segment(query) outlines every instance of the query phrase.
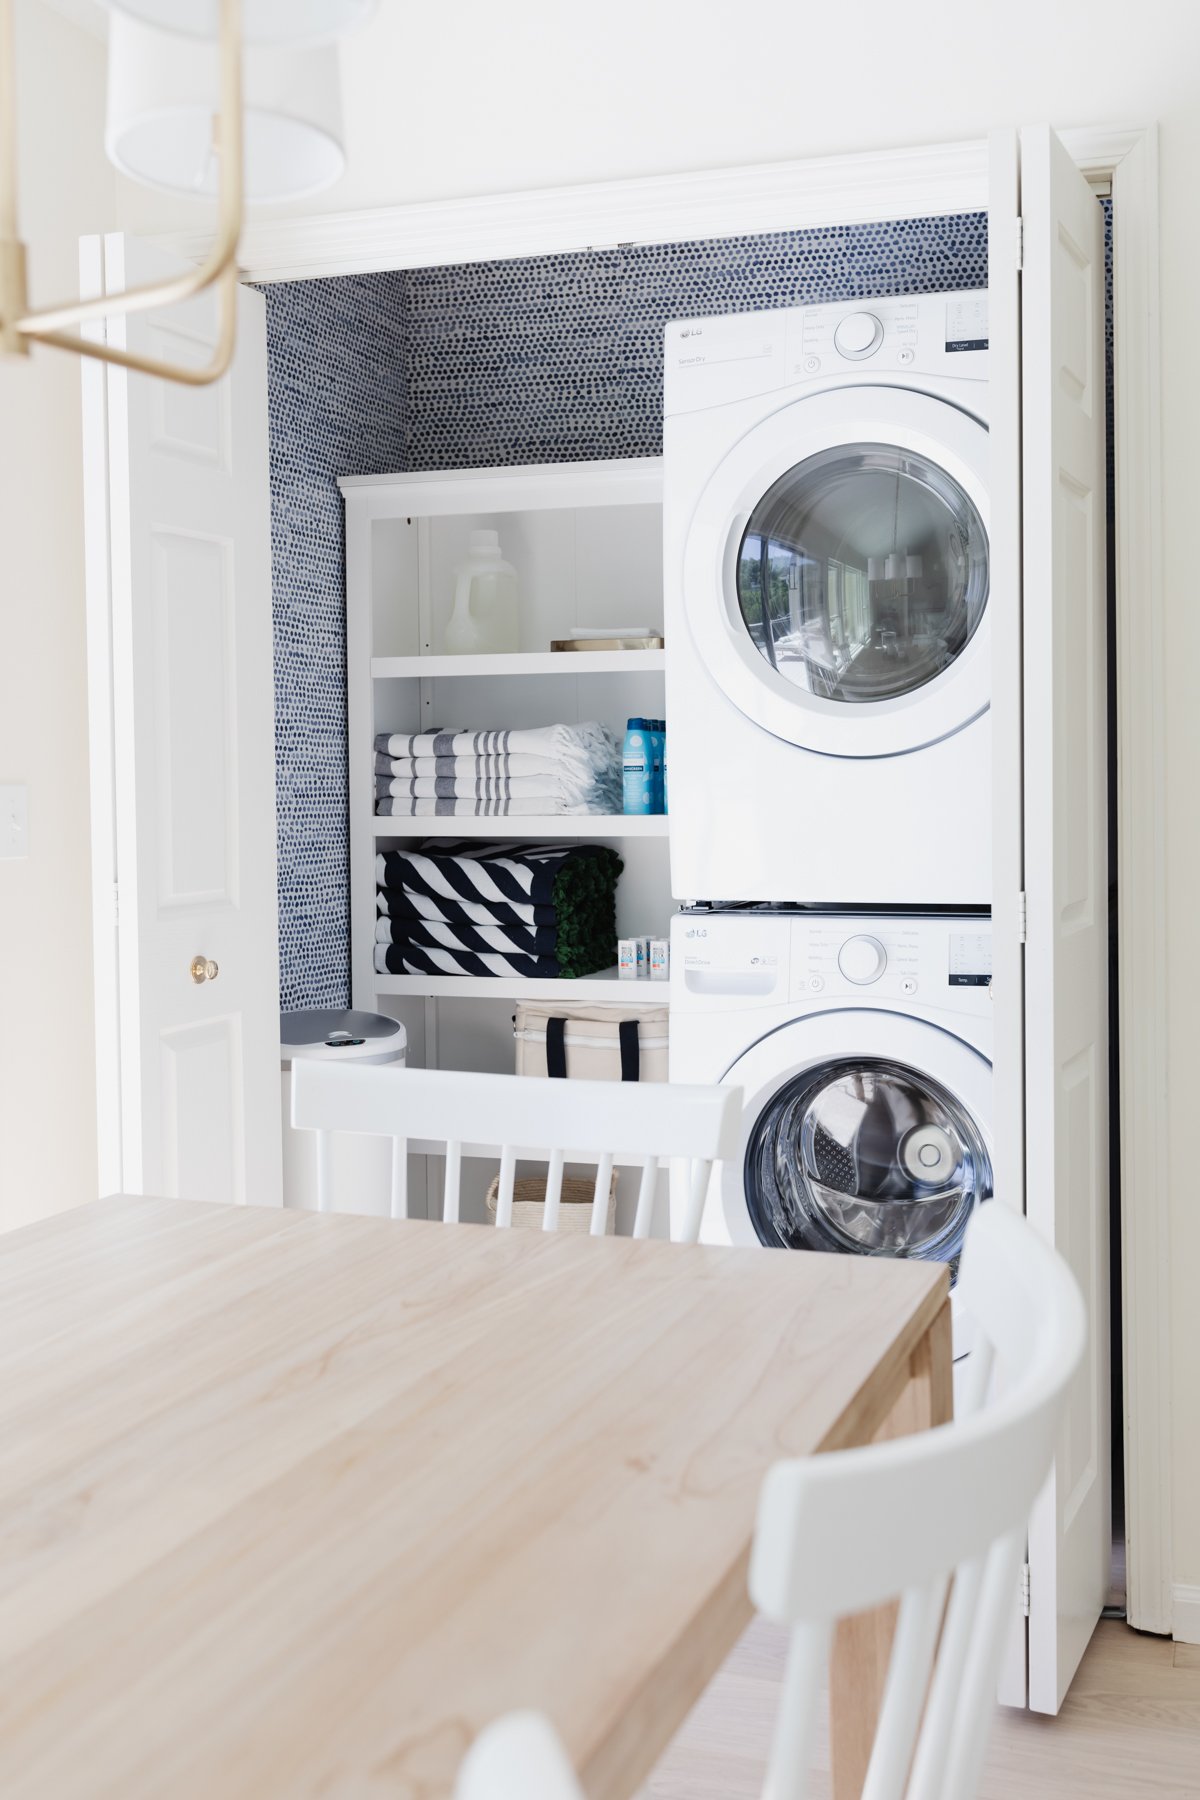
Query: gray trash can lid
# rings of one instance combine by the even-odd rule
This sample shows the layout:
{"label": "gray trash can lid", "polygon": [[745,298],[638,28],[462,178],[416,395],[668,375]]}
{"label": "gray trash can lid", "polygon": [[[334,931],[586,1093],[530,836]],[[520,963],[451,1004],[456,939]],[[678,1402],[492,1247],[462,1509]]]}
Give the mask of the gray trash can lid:
{"label": "gray trash can lid", "polygon": [[281,1050],[286,1058],[306,1054],[332,1058],[342,1054],[347,1058],[378,1058],[382,1055],[402,1053],[406,1046],[406,1033],[402,1022],[388,1016],[352,1009],[307,1009],[280,1013]]}

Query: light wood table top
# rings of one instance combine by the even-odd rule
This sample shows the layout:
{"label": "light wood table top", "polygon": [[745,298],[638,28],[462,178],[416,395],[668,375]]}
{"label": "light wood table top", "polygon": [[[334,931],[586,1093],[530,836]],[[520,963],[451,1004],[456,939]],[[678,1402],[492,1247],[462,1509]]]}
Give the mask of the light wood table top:
{"label": "light wood table top", "polygon": [[553,1719],[595,1800],[630,1795],[749,1620],[746,1571],[761,1477],[774,1459],[869,1440],[910,1396],[948,1383],[947,1272],[931,1266],[568,1237],[127,1198],[96,1203],[0,1238],[0,1791],[7,1800],[360,1800],[439,1800],[478,1728],[511,1707],[537,1705]]}

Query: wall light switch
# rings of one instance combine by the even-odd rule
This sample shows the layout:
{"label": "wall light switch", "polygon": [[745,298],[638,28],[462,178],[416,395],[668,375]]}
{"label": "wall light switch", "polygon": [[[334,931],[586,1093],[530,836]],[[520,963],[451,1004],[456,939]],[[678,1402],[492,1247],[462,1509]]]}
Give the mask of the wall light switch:
{"label": "wall light switch", "polygon": [[0,784],[0,859],[25,858],[28,854],[28,784],[16,784]]}

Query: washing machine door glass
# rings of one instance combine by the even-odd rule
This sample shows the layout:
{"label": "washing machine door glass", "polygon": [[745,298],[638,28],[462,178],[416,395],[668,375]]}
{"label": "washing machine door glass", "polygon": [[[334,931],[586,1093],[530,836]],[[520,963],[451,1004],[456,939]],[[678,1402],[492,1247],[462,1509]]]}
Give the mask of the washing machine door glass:
{"label": "washing machine door glass", "polygon": [[865,385],[791,398],[740,435],[708,478],[685,530],[680,578],[684,616],[707,675],[756,728],[817,755],[869,758],[909,754],[946,740],[978,719],[990,706],[988,491],[990,448],[986,425],[962,407],[920,392]]}
{"label": "washing machine door glass", "polygon": [[912,450],[881,443],[859,443],[829,448],[789,468],[763,495],[744,529],[737,561],[736,588],[741,615],[752,642],[771,668],[798,689],[840,703],[864,705],[918,690],[951,666],[972,638],[982,618],[988,595],[988,546],[985,528],[971,497],[937,462]]}
{"label": "washing machine door glass", "polygon": [[884,1059],[862,1058],[829,1062],[807,1069],[784,1083],[759,1116],[748,1140],[745,1169],[746,1199],[757,1235],[765,1244],[866,1255],[900,1256],[948,1262],[956,1269],[967,1223],[975,1207],[992,1196],[992,1169],[983,1134],[968,1109],[935,1079],[904,1064]]}

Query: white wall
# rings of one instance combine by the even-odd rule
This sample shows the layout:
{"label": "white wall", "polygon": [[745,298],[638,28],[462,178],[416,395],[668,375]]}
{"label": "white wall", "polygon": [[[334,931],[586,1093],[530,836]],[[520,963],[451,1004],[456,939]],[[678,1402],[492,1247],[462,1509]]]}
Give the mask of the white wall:
{"label": "white wall", "polygon": [[[0,862],[0,1229],[93,1197],[96,1188],[87,747],[79,371],[73,356],[46,351],[0,364],[0,779],[29,785],[30,850],[26,859]],[[102,154],[103,46],[42,6],[27,1],[17,7],[21,226],[31,253],[34,303],[78,293],[77,236],[111,223],[114,192]]]}

